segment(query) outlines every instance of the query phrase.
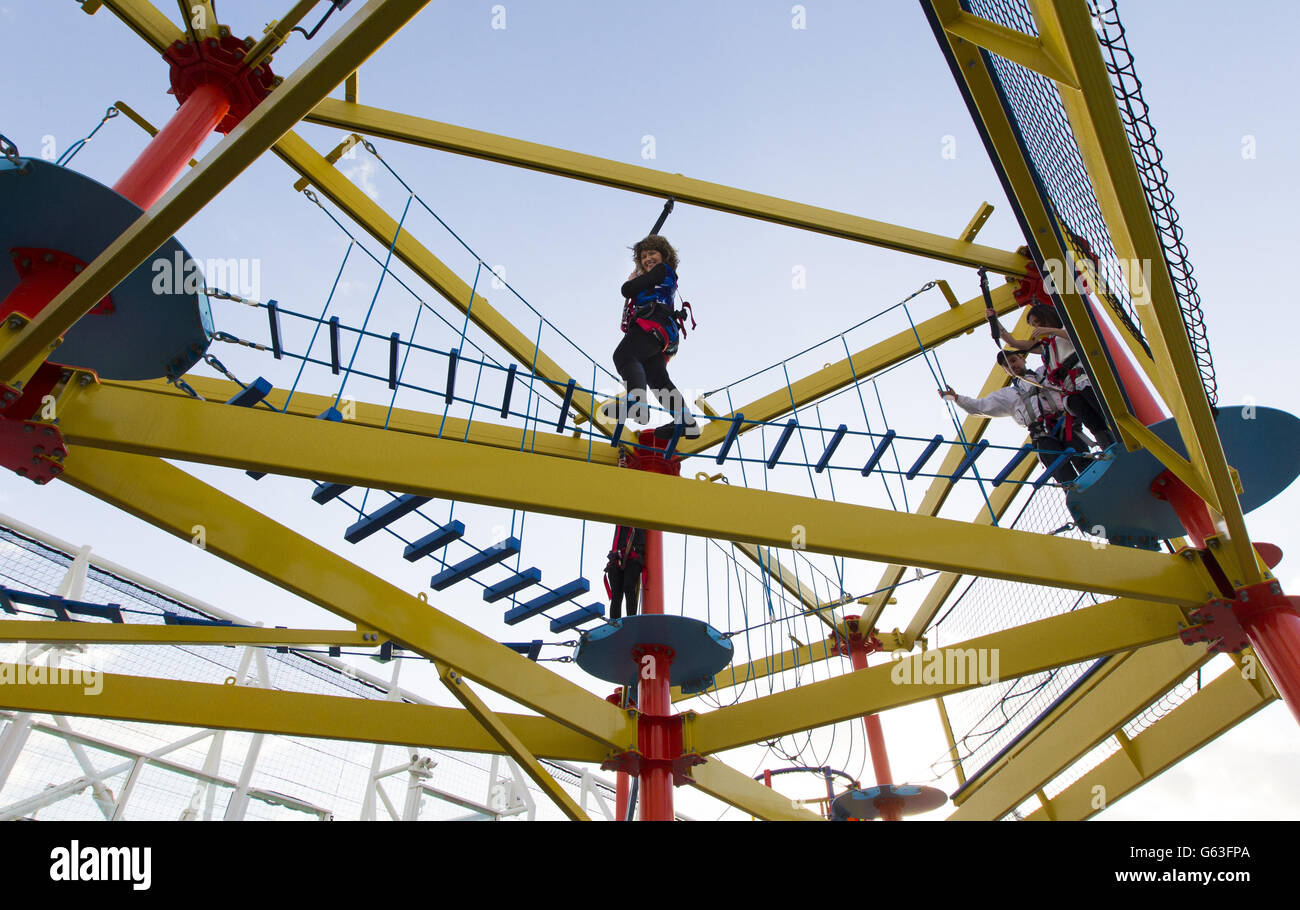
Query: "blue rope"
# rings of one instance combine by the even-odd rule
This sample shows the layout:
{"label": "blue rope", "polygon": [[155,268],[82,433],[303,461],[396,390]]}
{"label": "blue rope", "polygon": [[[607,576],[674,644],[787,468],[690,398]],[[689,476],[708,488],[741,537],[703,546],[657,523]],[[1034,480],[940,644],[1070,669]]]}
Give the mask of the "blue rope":
{"label": "blue rope", "polygon": [[328,312],[350,254],[356,241],[350,241],[348,245],[331,289],[320,315],[317,319],[309,343],[306,354],[301,362],[291,388],[287,396],[283,410],[287,412],[291,400],[299,382],[317,336]]}
{"label": "blue rope", "polygon": [[[872,427],[861,391],[860,385],[846,339],[841,338],[854,381],[854,388],[857,394],[868,432],[872,433]],[[881,480],[893,509],[897,512],[897,507],[885,475],[881,474]],[[885,430],[889,429],[886,424]]]}
{"label": "blue rope", "polygon": [[[377,285],[365,318],[362,325],[362,331],[364,332],[374,308],[385,278],[389,271],[389,266],[396,243],[401,233],[405,218],[409,210],[411,200],[409,196],[392,241]],[[341,399],[344,388],[351,373],[363,337],[359,335],[358,339],[342,381],[334,403],[335,408]]]}

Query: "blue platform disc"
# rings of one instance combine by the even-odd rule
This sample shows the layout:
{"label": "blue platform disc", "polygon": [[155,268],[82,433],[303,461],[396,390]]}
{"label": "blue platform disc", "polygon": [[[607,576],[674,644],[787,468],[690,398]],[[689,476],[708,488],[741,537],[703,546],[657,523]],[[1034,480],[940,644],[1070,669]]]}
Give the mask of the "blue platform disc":
{"label": "blue platform disc", "polygon": [[882,816],[876,802],[880,799],[890,798],[902,801],[901,815],[908,816],[932,811],[946,804],[948,797],[943,791],[935,788],[910,785],[887,785],[869,788],[850,790],[837,797],[832,804],[832,818],[841,820],[850,819],[874,819]]}
{"label": "blue platform disc", "polygon": [[[170,293],[183,288],[185,276],[202,274],[175,238],[169,239],[110,293],[115,312],[86,315],[69,330],[51,357],[56,362],[95,370],[102,379],[142,380],[186,373],[207,350],[212,323],[207,296],[202,293]],[[76,257],[89,265],[143,213],[140,208],[111,189],[79,173],[39,159],[20,159],[27,170],[0,159],[0,258],[0,300],[18,285],[21,278],[8,256],[14,247],[53,249]],[[154,293],[155,277],[172,276],[165,293]],[[165,273],[153,263],[167,262]]]}
{"label": "blue platform disc", "polygon": [[[1165,469],[1148,451],[1125,452],[1118,446],[1112,448],[1112,459],[1095,463],[1079,476],[1075,490],[1068,494],[1065,501],[1078,527],[1089,534],[1097,525],[1105,529],[1104,536],[1112,542],[1155,549],[1159,540],[1182,536],[1185,532],[1172,507],[1149,492],[1150,485]],[[1280,494],[1300,473],[1300,418],[1270,407],[1221,408],[1215,421],[1228,463],[1238,471],[1243,490],[1239,498],[1243,512],[1250,512]],[[1180,454],[1187,455],[1174,420],[1168,419],[1152,426],[1151,430]]]}
{"label": "blue platform disc", "polygon": [[640,666],[632,651],[639,645],[657,644],[672,648],[675,653],[670,670],[670,683],[690,695],[707,690],[718,672],[730,664],[735,652],[731,642],[708,624],[688,617],[668,615],[635,615],[610,622],[598,628],[584,632],[578,645],[575,660],[584,671],[599,679],[620,685],[627,685],[639,678]]}

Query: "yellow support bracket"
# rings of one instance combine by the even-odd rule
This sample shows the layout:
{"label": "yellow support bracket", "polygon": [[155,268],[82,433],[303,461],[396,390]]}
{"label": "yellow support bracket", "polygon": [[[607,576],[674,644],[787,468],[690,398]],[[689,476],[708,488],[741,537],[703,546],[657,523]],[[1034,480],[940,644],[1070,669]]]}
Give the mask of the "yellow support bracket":
{"label": "yellow support bracket", "polygon": [[269,23],[264,31],[264,37],[251,48],[245,58],[245,65],[250,69],[270,60],[273,54],[277,52],[294,28],[320,0],[297,0],[292,8],[282,17]]}
{"label": "yellow support bracket", "polygon": [[980,207],[962,232],[960,238],[966,242],[972,242],[993,212],[995,207],[986,201],[981,203]]}
{"label": "yellow support bracket", "polygon": [[518,737],[468,686],[465,679],[448,667],[438,667],[440,679],[452,694],[463,706],[488,732],[492,737],[548,795],[568,818],[577,821],[590,821],[589,817],[541,764]]}
{"label": "yellow support bracket", "polygon": [[759,819],[773,821],[824,821],[822,817],[801,807],[788,798],[715,759],[711,759],[704,763],[691,768],[687,772],[694,787]]}
{"label": "yellow support bracket", "polygon": [[1078,76],[1073,71],[1068,57],[1054,55],[1042,40],[951,6],[940,15],[943,27],[949,34],[966,40],[995,54],[1067,86],[1078,88]]}
{"label": "yellow support bracket", "polygon": [[[324,156],[324,160],[334,166],[346,154],[364,140],[359,134],[353,133],[347,137],[332,150]],[[312,183],[308,177],[304,176],[293,184],[294,191],[300,192],[307,188]]]}

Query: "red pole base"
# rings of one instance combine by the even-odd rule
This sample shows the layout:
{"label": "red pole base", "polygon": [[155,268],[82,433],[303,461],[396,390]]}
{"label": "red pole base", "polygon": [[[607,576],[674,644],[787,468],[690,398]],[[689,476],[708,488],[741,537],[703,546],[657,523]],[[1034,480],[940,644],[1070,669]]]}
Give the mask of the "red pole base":
{"label": "red pole base", "polygon": [[[675,652],[667,646],[651,644],[636,647],[632,652],[642,669],[639,700],[642,734],[640,738],[644,754],[640,771],[640,785],[641,821],[670,821],[674,819],[673,796],[674,781],[673,764],[680,754],[680,742],[674,744],[671,727],[665,722],[671,715],[670,671]],[[643,659],[653,658],[653,664]]]}

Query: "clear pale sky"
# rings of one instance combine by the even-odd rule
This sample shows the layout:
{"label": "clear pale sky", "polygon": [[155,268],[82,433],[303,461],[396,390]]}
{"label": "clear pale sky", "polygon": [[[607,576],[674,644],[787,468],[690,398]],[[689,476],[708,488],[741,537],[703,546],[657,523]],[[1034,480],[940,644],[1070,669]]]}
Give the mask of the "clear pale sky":
{"label": "clear pale sky", "polygon": [[[492,2],[433,3],[360,70],[361,102],[950,235],[986,200],[997,208],[978,240],[1006,250],[1024,241],[919,4],[808,1],[805,28],[793,28],[789,2],[617,4],[505,1],[503,29]],[[1294,287],[1284,281],[1296,192],[1295,55],[1280,22],[1290,5],[1253,1],[1224,16],[1222,4],[1128,2],[1121,5],[1203,300],[1223,407],[1251,403],[1300,411],[1288,338],[1296,328]],[[934,278],[946,278],[963,301],[979,293],[973,270],[680,205],[663,231],[682,252],[681,283],[701,322],[671,366],[675,380],[694,397],[784,358],[889,306]],[[652,224],[662,200],[381,141],[379,151],[441,217],[586,354],[544,329],[541,347],[582,382],[591,382],[592,357],[608,370],[629,246]],[[163,63],[109,11],[86,17],[73,2],[0,1],[0,45],[8,91],[0,94],[0,131],[35,156],[50,136],[60,154],[120,98],[158,125],[175,109]],[[196,258],[257,260],[261,297],[313,315],[322,308],[348,241],[324,215],[291,189],[296,176],[269,154],[246,171],[177,236]],[[0,482],[0,509],[196,595],[271,623],[323,622],[320,611],[58,483],[39,490],[7,474]],[[1292,773],[1300,731],[1277,702],[1104,814],[1103,818],[1293,818],[1300,814],[1300,788]],[[318,541],[339,549],[347,515],[310,504],[305,483],[200,467],[197,474]],[[555,585],[581,571],[598,591],[609,527],[530,515],[523,558]],[[920,437],[952,430],[926,366],[916,360],[879,383],[891,426]],[[932,708],[920,705],[884,716],[896,779],[925,782],[944,743]],[[107,124],[72,165],[110,186],[145,144],[145,134],[122,116]],[[1277,543],[1289,554],[1277,571],[1290,593],[1300,592],[1293,487],[1247,518],[1253,539]],[[938,350],[944,375],[958,390],[973,394],[988,373],[991,342],[977,331]],[[412,591],[427,587],[428,566],[412,569],[379,537],[339,552]],[[353,253],[330,312],[357,325],[371,302],[379,270]],[[476,262],[415,205],[405,225],[470,284]],[[364,152],[339,165],[397,218],[407,194]],[[297,365],[221,344],[212,350],[243,380],[262,374],[282,387],[292,384]],[[703,546],[670,540],[669,588],[690,581],[689,614],[697,615]],[[485,615],[476,590],[454,591],[437,606],[501,639],[530,637]],[[254,37],[287,3],[217,0],[220,21]],[[386,282],[370,328],[408,336],[415,312],[408,294]],[[233,303],[212,302],[217,329],[264,341],[265,318]],[[359,3],[336,15],[310,46],[297,34],[272,66],[290,73]],[[864,429],[856,397],[849,394],[807,422]],[[457,507],[480,547],[509,511]],[[907,326],[896,314],[848,335],[853,351]],[[912,584],[882,619],[882,628],[905,625],[926,588]],[[531,337],[538,318],[490,285],[486,295]],[[844,355],[838,341],[789,365],[792,380]],[[889,507],[880,488],[843,483],[836,498]],[[737,404],[780,387],[779,371],[735,387]],[[879,565],[847,565],[846,588],[863,592],[875,584]],[[804,470],[772,471],[772,488],[810,494]],[[942,513],[962,520],[974,514],[980,494],[967,488]],[[422,321],[420,342],[446,350],[456,332]],[[305,125],[299,132],[323,152],[339,141],[335,130]],[[946,306],[934,290],[912,302],[912,316],[926,319]],[[388,403],[387,387],[358,380],[348,389],[364,400]],[[309,368],[300,388],[333,394],[338,381]],[[721,809],[680,793],[683,812],[713,818]],[[996,443],[1016,445],[1019,430],[1004,419],[990,433]],[[745,750],[731,759],[745,773],[760,769],[761,750]],[[308,333],[296,322],[286,329],[286,348],[304,350]],[[398,407],[435,409],[435,398],[402,393]],[[460,329],[456,312],[429,290],[420,294]],[[807,276],[806,288],[791,287],[795,268]],[[548,664],[589,685],[572,666]],[[469,337],[506,359],[471,328]]]}

